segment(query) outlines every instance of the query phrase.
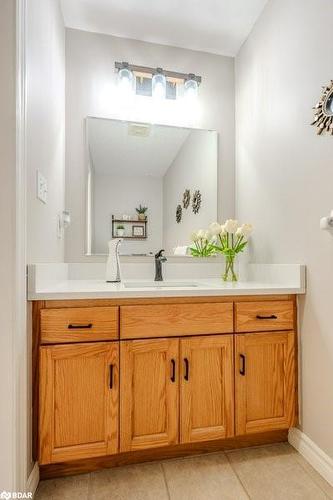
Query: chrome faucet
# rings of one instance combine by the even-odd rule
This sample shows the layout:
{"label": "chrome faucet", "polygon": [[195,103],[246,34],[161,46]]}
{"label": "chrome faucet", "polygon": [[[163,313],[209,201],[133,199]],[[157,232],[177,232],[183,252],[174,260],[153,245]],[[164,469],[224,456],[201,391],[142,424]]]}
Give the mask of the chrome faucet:
{"label": "chrome faucet", "polygon": [[167,258],[163,255],[164,249],[161,249],[160,251],[155,254],[155,281],[163,281],[162,268],[162,263],[167,261]]}

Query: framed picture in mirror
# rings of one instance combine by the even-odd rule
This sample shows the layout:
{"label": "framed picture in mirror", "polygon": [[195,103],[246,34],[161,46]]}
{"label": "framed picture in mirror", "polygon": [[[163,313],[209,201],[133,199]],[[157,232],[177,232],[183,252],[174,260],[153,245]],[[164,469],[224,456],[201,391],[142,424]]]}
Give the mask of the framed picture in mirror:
{"label": "framed picture in mirror", "polygon": [[144,237],[145,235],[145,227],[142,225],[133,225],[132,228],[132,236],[135,237]]}

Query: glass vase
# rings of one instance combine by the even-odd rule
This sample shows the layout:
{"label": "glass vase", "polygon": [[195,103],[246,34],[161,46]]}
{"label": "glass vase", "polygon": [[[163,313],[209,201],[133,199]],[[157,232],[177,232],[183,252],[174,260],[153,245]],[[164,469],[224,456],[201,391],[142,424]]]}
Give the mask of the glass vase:
{"label": "glass vase", "polygon": [[235,269],[235,264],[236,256],[225,256],[225,270],[223,276],[222,276],[224,281],[237,282],[238,278]]}

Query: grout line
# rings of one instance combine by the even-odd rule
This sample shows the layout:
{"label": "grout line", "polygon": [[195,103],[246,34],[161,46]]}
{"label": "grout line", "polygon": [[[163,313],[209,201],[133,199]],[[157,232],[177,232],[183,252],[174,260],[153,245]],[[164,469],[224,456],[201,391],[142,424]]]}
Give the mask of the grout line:
{"label": "grout line", "polygon": [[161,466],[163,476],[166,489],[167,493],[168,499],[171,500],[171,497],[168,484],[166,477],[165,471],[163,465],[164,464],[160,462],[160,468]]}
{"label": "grout line", "polygon": [[226,457],[229,464],[232,470],[239,482],[245,493],[250,500],[251,500],[251,497],[248,491],[243,482],[239,476],[236,470],[230,460],[227,453],[224,452],[225,457]]}
{"label": "grout line", "polygon": [[87,496],[87,500],[89,500],[91,496],[91,479],[92,473],[89,473],[88,483]]}
{"label": "grout line", "polygon": [[226,455],[231,454],[234,452],[236,452],[246,450],[251,450],[261,448],[273,447],[277,445],[284,444],[288,444],[288,441],[276,441],[278,442],[273,442],[265,444],[250,445],[243,447],[239,448],[235,448],[227,449],[223,450],[223,451]]}

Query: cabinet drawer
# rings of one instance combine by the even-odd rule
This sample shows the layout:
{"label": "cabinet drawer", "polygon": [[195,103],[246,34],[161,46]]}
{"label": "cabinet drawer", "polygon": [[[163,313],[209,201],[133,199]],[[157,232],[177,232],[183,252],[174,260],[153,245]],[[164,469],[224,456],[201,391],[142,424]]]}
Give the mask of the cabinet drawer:
{"label": "cabinet drawer", "polygon": [[266,302],[243,302],[235,304],[235,324],[236,332],[250,332],[263,331],[286,330],[293,330],[294,314],[294,305],[292,301],[268,301]]}
{"label": "cabinet drawer", "polygon": [[41,343],[45,344],[52,343],[80,342],[89,341],[118,339],[118,319],[119,307],[92,307],[90,308],[74,308],[52,309],[41,309]]}
{"label": "cabinet drawer", "polygon": [[231,333],[233,330],[233,307],[232,303],[200,303],[194,304],[143,305],[123,306],[120,309],[120,338],[126,338],[133,339],[138,338],[161,337],[184,335],[209,334],[222,333]]}

